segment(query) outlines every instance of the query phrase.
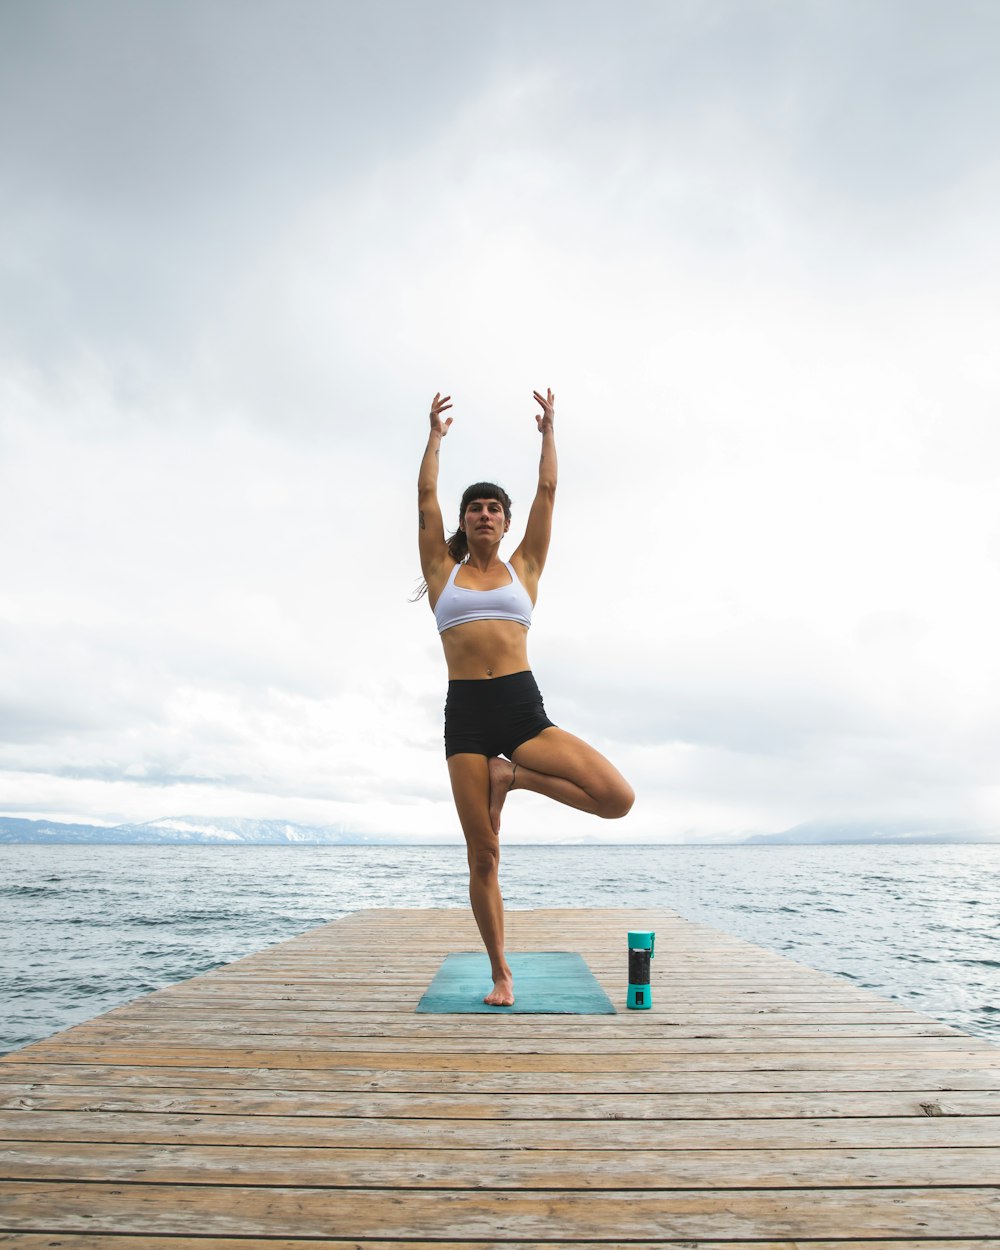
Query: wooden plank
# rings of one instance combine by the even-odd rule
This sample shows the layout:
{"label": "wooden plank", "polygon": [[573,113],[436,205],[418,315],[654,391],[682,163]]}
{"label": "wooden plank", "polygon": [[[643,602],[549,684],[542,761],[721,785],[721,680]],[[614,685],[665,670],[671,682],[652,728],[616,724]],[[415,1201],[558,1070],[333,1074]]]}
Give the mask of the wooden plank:
{"label": "wooden plank", "polygon": [[[411,994],[395,999],[388,1005],[370,996],[349,998],[335,995],[330,991],[312,993],[305,991],[299,993],[255,998],[249,996],[237,997],[227,994],[200,994],[196,999],[178,997],[175,1004],[179,1007],[219,1012],[248,1009],[280,1012],[293,1002],[298,1010],[336,1010],[340,1015],[350,1014],[361,1019],[372,1018],[388,1021],[410,1019],[421,995],[416,990]],[[748,1012],[753,1012],[762,1007],[784,1006],[791,1010],[816,1011],[829,1005],[829,997],[820,991],[793,993],[789,991],[776,991],[771,996],[764,991],[735,991],[719,996],[715,1010],[725,1009],[742,999]],[[711,1000],[704,996],[689,1000],[673,999],[667,1004],[660,1002],[662,995],[654,992],[654,1008],[645,1014],[643,1022],[632,1027],[647,1028],[684,1016],[688,1010],[703,1010]],[[620,985],[604,983],[603,987],[620,1012],[625,1009]],[[166,995],[169,991],[163,990],[156,993]],[[845,1010],[851,1000],[844,1000]]]}
{"label": "wooden plank", "polygon": [[[392,1052],[326,1051],[321,1048],[218,1049],[104,1045],[99,1051],[109,1064],[287,1069],[376,1068],[389,1064],[397,1070],[446,1071],[471,1071],[484,1073],[561,1072],[620,1072],[622,1065],[621,1052],[536,1054],[531,1051],[504,1053],[400,1051]],[[917,1046],[909,1043],[908,1047],[830,1052],[821,1047],[805,1050],[781,1050],[706,1053],[697,1051],[643,1057],[643,1067],[652,1074],[679,1071],[853,1070],[921,1067],[941,1064],[1000,1070],[1000,1048]],[[46,1062],[73,1062],[74,1048],[52,1043],[36,1043],[31,1053]],[[80,1046],[81,1061],[93,1061],[93,1051]]]}
{"label": "wooden plank", "polygon": [[1000,1182],[1000,1148],[900,1149],[773,1151],[769,1150],[493,1151],[488,1158],[467,1150],[220,1147],[156,1144],[140,1149],[124,1144],[39,1143],[28,1141],[5,1143],[0,1150],[0,1179],[187,1184],[233,1183],[260,1186],[359,1188],[535,1189],[540,1188],[650,1190],[703,1188],[912,1187],[983,1186]]}
{"label": "wooden plank", "polygon": [[[888,1005],[882,1010],[827,1004],[822,1010],[809,1006],[733,1008],[727,1011],[700,1011],[693,1006],[664,1016],[645,1016],[634,1023],[623,1023],[610,1016],[600,1025],[603,1036],[630,1037],[647,1030],[654,1033],[667,1028],[693,1027],[724,1028],[750,1025],[795,1030],[812,1027],[844,1028],[856,1025],[933,1025],[949,1028],[909,1010]],[[278,1023],[330,1027],[363,1035],[390,1028],[396,1033],[421,1034],[427,1031],[485,1031],[487,1016],[449,1016],[436,1025],[429,1025],[426,1019],[372,1012],[363,1017],[344,1011],[334,1010],[328,1002],[319,1007],[270,1001],[255,1005],[243,1004],[228,1009],[226,1018],[236,1025],[255,1022],[272,1025]],[[173,1022],[179,1026],[212,1024],[218,1017],[210,1001],[186,1006],[157,1000],[139,1000],[96,1018],[92,1023],[116,1027],[122,1017],[154,1027]],[[560,1017],[509,1015],[508,1029],[528,1031],[537,1036],[570,1036],[589,1033],[595,1022],[570,1016]]]}
{"label": "wooden plank", "polygon": [[[106,1043],[119,1053],[124,1047],[153,1045],[171,1048],[176,1053],[231,1053],[236,1045],[247,1051],[270,1047],[328,1054],[357,1051],[362,1044],[369,1054],[421,1053],[427,1048],[419,1037],[403,1036],[342,1037],[334,1034],[268,1033],[242,1034],[237,1030],[190,1034],[182,1030],[149,1034],[140,1029],[124,1029],[113,1034],[103,1030],[87,1030],[65,1036],[50,1048],[40,1044],[41,1052],[50,1054],[56,1044],[61,1052],[77,1046],[90,1049]],[[835,1053],[839,1055],[909,1049],[929,1037],[940,1039],[944,1055],[948,1044],[963,1052],[969,1049],[968,1037],[962,1034],[893,1031],[887,1036],[878,1032],[859,1035],[778,1036],[758,1035],[732,1037],[705,1032],[679,1037],[630,1038],[626,1046],[638,1063],[679,1055]],[[536,1038],[523,1034],[515,1038],[506,1032],[484,1036],[440,1036],[433,1046],[438,1055],[526,1054],[556,1056],[580,1054],[621,1056],[621,1039],[596,1035],[592,1038]]]}
{"label": "wooden plank", "polygon": [[828,1118],[810,1117],[761,1120],[742,1118],[656,1121],[638,1120],[485,1120],[299,1116],[250,1116],[120,1112],[0,1111],[0,1140],[68,1141],[329,1146],[364,1148],[450,1148],[487,1151],[506,1148],[531,1150],[587,1148],[602,1150],[663,1149],[779,1149],[839,1148],[857,1150],[879,1147],[1000,1147],[1000,1116],[928,1116]]}
{"label": "wooden plank", "polygon": [[[94,1234],[0,1233],[0,1246],[7,1250],[356,1250],[361,1243],[354,1239],[317,1239],[172,1236],[168,1237],[148,1236],[138,1237]],[[999,1237],[970,1239],[896,1238],[890,1240],[809,1240],[807,1250],[1000,1250]],[[481,1240],[469,1241],[408,1239],[404,1241],[384,1240],[371,1244],[381,1250],[510,1250],[511,1241]],[[627,1250],[660,1250],[664,1247],[677,1247],[681,1250],[733,1250],[734,1242],[683,1238],[630,1242]],[[805,1250],[806,1243],[785,1239],[753,1241],[753,1250]],[[595,1242],[559,1241],[559,1250],[593,1250]],[[550,1250],[554,1242],[522,1241],[517,1243],[517,1250]]]}
{"label": "wooden plank", "polygon": [[994,1068],[962,1069],[817,1070],[709,1071],[653,1073],[628,1071],[587,1073],[546,1072],[496,1073],[344,1068],[288,1070],[284,1069],[107,1065],[81,1063],[53,1064],[16,1062],[0,1070],[9,1087],[30,1091],[37,1086],[69,1089],[96,1084],[110,1096],[120,1089],[220,1089],[338,1092],[364,1091],[472,1094],[538,1093],[565,1094],[789,1093],[804,1092],[894,1092],[913,1096],[968,1091],[1000,1091],[1000,1071]]}
{"label": "wooden plank", "polygon": [[167,1112],[178,1114],[278,1115],[434,1119],[574,1119],[653,1120],[735,1118],[834,1118],[922,1116],[1000,1116],[1000,1091],[943,1091],[807,1093],[746,1092],[705,1094],[500,1093],[337,1092],[235,1089],[118,1089],[101,1085],[78,1087],[24,1085],[0,1087],[0,1110],[12,1111]]}
{"label": "wooden plank", "polygon": [[[78,1044],[93,1044],[104,1039],[126,1044],[135,1041],[171,1042],[183,1038],[186,1045],[210,1045],[221,1038],[252,1045],[276,1036],[302,1045],[315,1038],[325,1043],[377,1045],[389,1036],[395,1042],[475,1045],[484,1047],[501,1045],[516,1034],[505,1028],[502,1040],[486,1027],[448,1023],[438,1026],[402,1021],[398,1027],[379,1025],[365,1030],[350,1022],[345,1025],[282,1020],[278,1022],[229,1020],[201,1023],[185,1020],[157,1020],[133,1019],[128,1027],[102,1022],[79,1027],[63,1039]],[[739,1041],[774,1040],[807,1041],[815,1038],[833,1042],[890,1038],[956,1037],[967,1041],[967,1035],[948,1025],[884,1022],[873,1024],[802,1026],[763,1024],[717,1026],[666,1024],[658,1026],[655,1034],[640,1037],[637,1030],[598,1030],[569,1026],[563,1034],[551,1026],[530,1033],[530,1044],[573,1049],[585,1044],[591,1050],[595,1041],[611,1050],[627,1037],[632,1053],[655,1052],[666,1044],[714,1039]],[[471,1015],[469,1019],[491,1019]]]}
{"label": "wooden plank", "polygon": [[848,1227],[853,1237],[991,1237],[1000,1226],[1000,1194],[989,1188],[788,1190],[681,1190],[658,1193],[537,1191],[504,1192],[322,1189],[226,1186],[117,1185],[35,1182],[0,1184],[0,1202],[8,1230],[50,1229],[51,1212],[58,1209],[61,1226],[70,1231],[138,1234],[285,1236],[292,1227],[300,1237],[382,1238],[551,1239],[554,1225],[567,1237],[621,1245],[630,1240],[668,1237],[755,1240],[766,1238],[837,1237]]}

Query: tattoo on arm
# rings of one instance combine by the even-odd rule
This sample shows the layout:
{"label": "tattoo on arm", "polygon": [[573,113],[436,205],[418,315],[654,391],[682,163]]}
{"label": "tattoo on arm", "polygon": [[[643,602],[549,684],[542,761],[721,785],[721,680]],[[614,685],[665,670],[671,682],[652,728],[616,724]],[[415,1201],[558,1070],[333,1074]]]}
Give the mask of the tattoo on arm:
{"label": "tattoo on arm", "polygon": [[426,528],[425,523],[424,513],[422,509],[419,512],[419,527],[422,531]]}

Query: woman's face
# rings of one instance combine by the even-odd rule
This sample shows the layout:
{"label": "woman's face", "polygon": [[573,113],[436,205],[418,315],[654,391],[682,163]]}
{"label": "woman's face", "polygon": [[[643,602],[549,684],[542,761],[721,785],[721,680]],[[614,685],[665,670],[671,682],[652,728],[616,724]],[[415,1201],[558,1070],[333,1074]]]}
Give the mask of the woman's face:
{"label": "woman's face", "polygon": [[477,536],[496,540],[503,536],[509,526],[509,522],[505,516],[503,505],[496,499],[483,498],[470,501],[466,507],[462,527],[468,536]]}

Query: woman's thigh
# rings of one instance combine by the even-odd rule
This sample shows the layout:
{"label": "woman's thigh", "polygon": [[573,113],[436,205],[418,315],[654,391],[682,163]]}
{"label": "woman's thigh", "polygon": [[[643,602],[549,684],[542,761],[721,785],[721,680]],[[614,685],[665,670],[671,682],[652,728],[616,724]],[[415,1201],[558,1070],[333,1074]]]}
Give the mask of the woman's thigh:
{"label": "woman's thigh", "polygon": [[491,843],[496,840],[489,815],[490,786],[488,762],[486,755],[462,752],[449,757],[447,762],[456,809],[467,841],[470,845],[484,841]]}
{"label": "woman's thigh", "polygon": [[549,727],[516,748],[512,755],[513,762],[537,772],[567,779],[590,795],[604,808],[628,810],[634,798],[631,786],[611,762],[587,742],[557,727]]}

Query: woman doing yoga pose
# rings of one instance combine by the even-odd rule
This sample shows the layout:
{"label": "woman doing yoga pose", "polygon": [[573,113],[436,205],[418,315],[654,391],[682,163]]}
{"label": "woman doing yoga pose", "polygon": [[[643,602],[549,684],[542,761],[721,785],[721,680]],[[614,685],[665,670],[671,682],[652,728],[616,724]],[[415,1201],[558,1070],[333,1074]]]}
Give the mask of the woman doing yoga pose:
{"label": "woman doing yoga pose", "polygon": [[538,485],[522,541],[507,562],[500,557],[500,544],[510,526],[510,498],[493,483],[477,482],[463,493],[457,531],[447,540],[437,494],[440,444],[453,421],[441,415],[451,407],[450,396],[435,395],[430,411],[430,435],[418,477],[420,563],[444,649],[449,679],[445,716],[445,748],[455,804],[467,844],[472,910],[491,962],[493,989],[483,1000],[492,1005],[514,1004],[512,974],[505,957],[503,904],[498,878],[500,814],[510,790],[530,790],[581,810],[607,818],[623,817],[632,807],[634,792],[614,766],[590,745],[549,721],[527,659],[527,635],[550,540],[557,471],[554,431],[554,395],[533,392],[543,411],[535,417],[542,440]]}

